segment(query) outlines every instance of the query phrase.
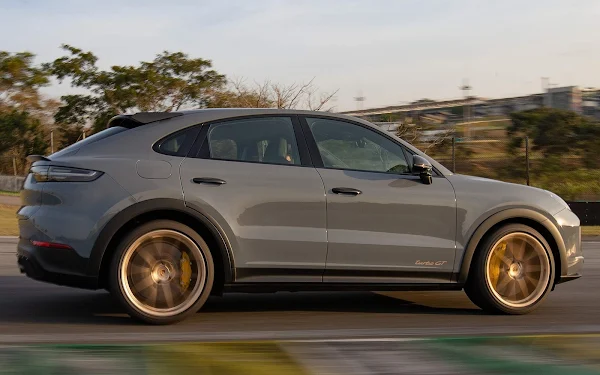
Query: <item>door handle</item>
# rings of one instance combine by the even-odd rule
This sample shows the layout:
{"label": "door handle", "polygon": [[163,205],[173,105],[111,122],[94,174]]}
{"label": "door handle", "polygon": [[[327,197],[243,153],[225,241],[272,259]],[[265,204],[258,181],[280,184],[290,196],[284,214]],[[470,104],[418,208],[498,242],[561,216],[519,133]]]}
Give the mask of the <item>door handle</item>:
{"label": "door handle", "polygon": [[197,177],[192,179],[192,183],[193,182],[197,184],[203,184],[218,185],[222,185],[226,183],[226,181],[218,178],[204,177]]}
{"label": "door handle", "polygon": [[354,196],[356,196],[362,193],[360,190],[352,188],[338,187],[332,189],[332,192],[336,194]]}

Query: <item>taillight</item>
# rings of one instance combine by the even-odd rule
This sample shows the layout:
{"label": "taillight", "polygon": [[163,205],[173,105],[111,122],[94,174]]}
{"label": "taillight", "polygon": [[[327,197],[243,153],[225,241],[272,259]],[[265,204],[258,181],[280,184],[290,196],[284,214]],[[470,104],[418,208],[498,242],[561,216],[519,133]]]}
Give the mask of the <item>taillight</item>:
{"label": "taillight", "polygon": [[77,168],[53,166],[35,166],[30,169],[36,182],[87,182],[95,180],[102,175],[102,172],[91,170]]}

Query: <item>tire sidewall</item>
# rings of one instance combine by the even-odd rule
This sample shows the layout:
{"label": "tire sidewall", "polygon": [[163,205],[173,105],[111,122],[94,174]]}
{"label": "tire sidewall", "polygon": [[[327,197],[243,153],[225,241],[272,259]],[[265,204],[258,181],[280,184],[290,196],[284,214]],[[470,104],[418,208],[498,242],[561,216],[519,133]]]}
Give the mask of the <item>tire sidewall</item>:
{"label": "tire sidewall", "polygon": [[[475,272],[476,276],[475,280],[470,280],[480,285],[470,285],[471,288],[475,287],[480,293],[483,300],[475,298],[487,305],[490,309],[494,309],[504,313],[513,314],[524,314],[536,309],[547,296],[554,284],[555,274],[555,260],[550,246],[543,236],[536,230],[528,226],[521,224],[510,224],[500,228],[489,236],[482,242],[477,259]],[[533,303],[524,307],[512,307],[505,304],[495,296],[487,282],[487,259],[490,252],[493,251],[493,246],[502,238],[507,235],[514,233],[524,233],[534,237],[538,241],[542,244],[549,261],[550,268],[548,282],[541,296]]]}
{"label": "tire sidewall", "polygon": [[[119,244],[111,261],[110,276],[109,284],[111,293],[117,298],[131,316],[147,323],[156,324],[168,324],[180,321],[199,310],[209,297],[214,281],[214,264],[212,256],[208,246],[204,240],[194,230],[183,224],[169,220],[156,220],[141,225],[127,234]],[[148,314],[138,309],[129,299],[126,295],[122,284],[120,270],[124,256],[128,248],[141,236],[149,232],[162,229],[172,230],[182,234],[190,238],[198,247],[203,255],[206,268],[206,278],[204,286],[198,298],[187,310],[175,315],[164,317],[159,317]]]}

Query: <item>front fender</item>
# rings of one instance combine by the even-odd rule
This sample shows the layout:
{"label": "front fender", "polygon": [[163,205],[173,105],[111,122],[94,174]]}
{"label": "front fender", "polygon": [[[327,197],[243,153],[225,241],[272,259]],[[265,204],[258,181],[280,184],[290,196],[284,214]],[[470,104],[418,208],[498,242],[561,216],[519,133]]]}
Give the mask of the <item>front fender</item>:
{"label": "front fender", "polygon": [[548,241],[551,245],[556,244],[556,248],[553,252],[557,251],[560,259],[555,259],[555,263],[560,264],[561,273],[568,269],[565,244],[554,218],[546,216],[536,211],[525,208],[511,208],[495,213],[482,222],[473,232],[469,239],[462,258],[460,262],[460,268],[457,281],[460,284],[464,284],[468,276],[472,260],[478,245],[486,234],[495,226],[503,222],[517,221],[522,219],[533,221],[542,226],[550,233],[554,241]]}

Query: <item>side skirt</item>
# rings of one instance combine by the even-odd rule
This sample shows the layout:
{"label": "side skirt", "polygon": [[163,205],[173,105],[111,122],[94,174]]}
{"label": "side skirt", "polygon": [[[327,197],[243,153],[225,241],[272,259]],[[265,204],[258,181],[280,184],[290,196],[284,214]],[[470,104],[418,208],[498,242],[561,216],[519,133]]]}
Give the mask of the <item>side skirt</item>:
{"label": "side skirt", "polygon": [[462,290],[463,285],[455,283],[432,283],[418,284],[412,283],[402,284],[396,283],[392,284],[388,283],[237,283],[233,284],[226,284],[224,287],[224,293],[267,293],[282,292],[337,291],[439,291],[443,290],[454,291]]}

